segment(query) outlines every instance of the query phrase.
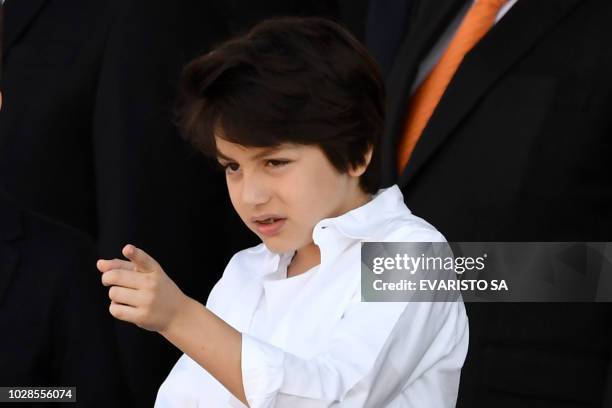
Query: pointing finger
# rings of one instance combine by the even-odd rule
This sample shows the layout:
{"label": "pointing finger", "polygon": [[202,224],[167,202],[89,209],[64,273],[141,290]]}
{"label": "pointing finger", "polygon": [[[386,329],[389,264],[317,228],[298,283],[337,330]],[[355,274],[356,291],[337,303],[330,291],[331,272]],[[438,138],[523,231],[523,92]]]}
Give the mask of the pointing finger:
{"label": "pointing finger", "polygon": [[106,272],[113,269],[135,270],[135,266],[132,262],[119,259],[113,259],[111,260],[99,259],[96,264],[97,267],[100,272]]}
{"label": "pointing finger", "polygon": [[137,271],[144,272],[150,272],[154,270],[159,267],[158,262],[149,255],[143,250],[136,247],[133,245],[129,244],[124,247],[122,252],[124,256],[134,263]]}

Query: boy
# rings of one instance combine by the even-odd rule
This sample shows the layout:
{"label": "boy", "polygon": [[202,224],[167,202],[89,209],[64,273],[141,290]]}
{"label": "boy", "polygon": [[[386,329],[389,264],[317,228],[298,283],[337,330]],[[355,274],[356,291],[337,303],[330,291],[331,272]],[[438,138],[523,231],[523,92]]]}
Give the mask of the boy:
{"label": "boy", "polygon": [[[376,65],[357,41],[333,22],[315,18],[286,18],[263,22],[246,35],[230,41],[191,63],[185,71],[181,123],[189,140],[204,153],[216,157],[225,172],[231,202],[242,220],[263,241],[261,245],[235,254],[204,306],[184,295],[151,256],[129,244],[122,252],[130,260],[99,260],[103,283],[110,287],[111,315],[161,334],[185,353],[159,390],[156,406],[243,406],[258,407],[387,406],[450,407],[455,405],[460,371],[467,349],[468,334],[466,313],[461,302],[367,303],[360,301],[360,243],[367,240],[427,242],[444,241],[443,236],[423,220],[409,213],[397,186],[379,191],[378,146],[383,124],[383,86]],[[215,231],[199,232],[214,235]]]}

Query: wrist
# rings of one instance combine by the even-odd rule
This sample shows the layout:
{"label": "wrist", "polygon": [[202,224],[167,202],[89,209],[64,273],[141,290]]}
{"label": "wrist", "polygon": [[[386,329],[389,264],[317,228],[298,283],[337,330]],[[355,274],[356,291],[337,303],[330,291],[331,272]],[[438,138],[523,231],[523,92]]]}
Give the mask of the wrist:
{"label": "wrist", "polygon": [[182,295],[176,307],[175,313],[173,315],[166,326],[162,330],[158,331],[161,335],[170,340],[170,338],[176,336],[184,328],[190,327],[190,322],[195,314],[194,312],[204,307],[204,306],[195,300],[183,294]]}

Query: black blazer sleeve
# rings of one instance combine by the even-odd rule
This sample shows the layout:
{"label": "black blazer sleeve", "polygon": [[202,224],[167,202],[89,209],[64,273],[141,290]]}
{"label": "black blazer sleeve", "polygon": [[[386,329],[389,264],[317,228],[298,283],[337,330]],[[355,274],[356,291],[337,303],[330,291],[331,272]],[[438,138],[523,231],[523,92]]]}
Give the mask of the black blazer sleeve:
{"label": "black blazer sleeve", "polygon": [[[0,196],[0,326],[4,329],[0,338],[0,386],[46,387],[75,386],[77,403],[68,403],[64,406],[91,407],[123,406],[126,402],[127,391],[118,358],[117,347],[110,316],[107,312],[108,300],[100,281],[100,274],[95,268],[95,245],[85,234],[37,215],[22,211],[11,205]],[[38,405],[59,406],[58,402]]]}
{"label": "black blazer sleeve", "polygon": [[[204,159],[182,140],[173,122],[173,113],[181,67],[194,55],[207,49],[225,29],[210,2],[168,1],[164,2],[133,1],[122,3],[108,37],[100,67],[92,126],[95,197],[97,209],[97,240],[101,256],[111,258],[121,256],[121,248],[128,242],[142,247],[158,260],[172,279],[189,295],[203,302],[210,289],[222,274],[226,251],[222,237],[225,217],[231,214],[223,176],[213,172]],[[152,406],[158,388],[180,354],[160,336],[123,322],[115,322],[124,367],[133,396],[145,406]]]}

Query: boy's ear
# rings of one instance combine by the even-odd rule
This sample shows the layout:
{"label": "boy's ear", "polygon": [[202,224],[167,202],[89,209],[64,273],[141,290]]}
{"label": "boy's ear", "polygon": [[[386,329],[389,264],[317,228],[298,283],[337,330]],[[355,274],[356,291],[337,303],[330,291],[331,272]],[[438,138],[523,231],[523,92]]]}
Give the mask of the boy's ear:
{"label": "boy's ear", "polygon": [[360,177],[366,170],[371,160],[373,152],[373,148],[370,145],[364,156],[364,163],[355,167],[351,166],[350,167],[348,172],[351,176],[356,177]]}

